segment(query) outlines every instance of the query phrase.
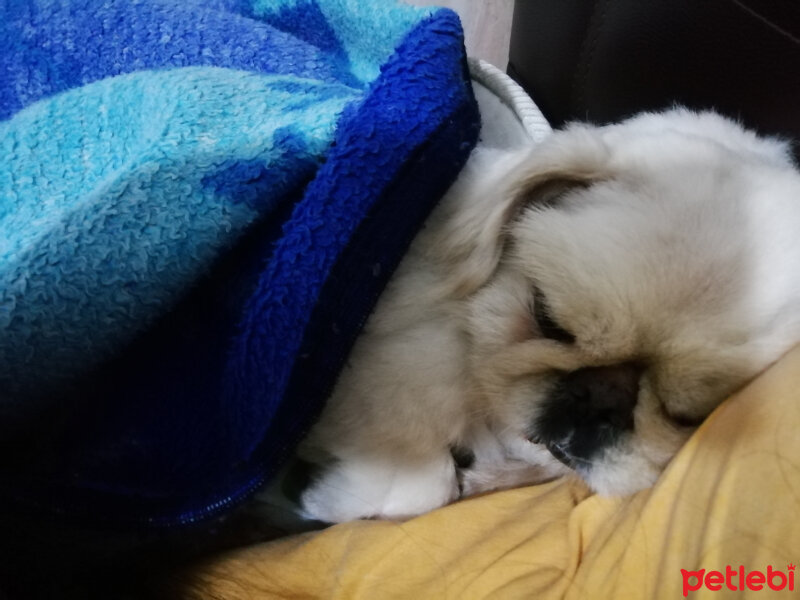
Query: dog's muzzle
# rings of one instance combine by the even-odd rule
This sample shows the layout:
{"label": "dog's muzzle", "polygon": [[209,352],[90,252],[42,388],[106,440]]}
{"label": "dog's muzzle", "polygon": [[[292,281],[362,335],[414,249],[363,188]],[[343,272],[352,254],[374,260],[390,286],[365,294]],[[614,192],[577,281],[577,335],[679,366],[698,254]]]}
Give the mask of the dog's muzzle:
{"label": "dog's muzzle", "polygon": [[546,399],[532,427],[530,439],[545,446],[556,459],[574,469],[589,465],[591,460],[632,431],[634,426],[633,412],[637,402],[642,367],[635,363],[627,362],[613,365],[583,368],[561,376]]}

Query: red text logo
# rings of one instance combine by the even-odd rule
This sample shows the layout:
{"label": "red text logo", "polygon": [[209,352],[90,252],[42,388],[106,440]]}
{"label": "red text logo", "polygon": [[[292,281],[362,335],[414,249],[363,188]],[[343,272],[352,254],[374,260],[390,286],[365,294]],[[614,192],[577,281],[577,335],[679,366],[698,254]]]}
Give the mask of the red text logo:
{"label": "red text logo", "polygon": [[695,571],[681,570],[683,585],[683,596],[687,597],[690,592],[699,590],[703,588],[713,591],[718,591],[724,588],[731,591],[746,590],[757,591],[766,588],[776,591],[786,590],[794,592],[794,577],[795,565],[789,564],[785,572],[768,565],[765,572],[756,570],[747,571],[742,564],[736,569],[729,565],[726,566],[724,573],[720,571],[702,569]]}

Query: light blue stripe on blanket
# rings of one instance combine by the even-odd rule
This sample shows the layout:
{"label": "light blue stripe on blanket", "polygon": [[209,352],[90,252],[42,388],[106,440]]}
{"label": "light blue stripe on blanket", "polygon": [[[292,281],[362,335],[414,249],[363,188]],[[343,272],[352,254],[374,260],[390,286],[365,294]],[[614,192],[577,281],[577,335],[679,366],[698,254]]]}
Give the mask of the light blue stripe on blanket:
{"label": "light blue stripe on blanket", "polygon": [[[351,72],[362,82],[372,81],[379,75],[380,68],[394,51],[404,36],[424,18],[430,15],[434,9],[417,7],[397,2],[385,2],[378,12],[374,3],[361,0],[252,0],[252,9],[255,16],[262,18],[278,29],[286,29],[300,35],[315,35],[320,29],[315,23],[326,23],[349,59]],[[316,25],[298,30],[297,23],[313,20]]]}
{"label": "light blue stripe on blanket", "polygon": [[104,80],[38,102],[0,124],[0,284],[0,388],[4,391],[0,407],[8,409],[31,392],[58,386],[82,369],[89,368],[151,323],[250,223],[274,209],[288,192],[310,177],[331,141],[341,109],[359,93],[344,86],[285,76],[263,75],[210,67],[138,72]]}

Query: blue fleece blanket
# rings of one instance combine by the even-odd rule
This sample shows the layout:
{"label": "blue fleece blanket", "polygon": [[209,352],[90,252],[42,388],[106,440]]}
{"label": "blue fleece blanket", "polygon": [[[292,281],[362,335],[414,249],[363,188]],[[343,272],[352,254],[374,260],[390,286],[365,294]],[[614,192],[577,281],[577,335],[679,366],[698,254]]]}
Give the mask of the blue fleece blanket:
{"label": "blue fleece blanket", "polygon": [[18,0],[0,3],[0,404],[0,499],[5,505],[118,524],[174,525],[217,514],[246,496],[275,472],[320,410],[361,326],[422,221],[460,169],[477,136],[478,116],[465,67],[460,26],[452,11],[414,8],[388,0]]}

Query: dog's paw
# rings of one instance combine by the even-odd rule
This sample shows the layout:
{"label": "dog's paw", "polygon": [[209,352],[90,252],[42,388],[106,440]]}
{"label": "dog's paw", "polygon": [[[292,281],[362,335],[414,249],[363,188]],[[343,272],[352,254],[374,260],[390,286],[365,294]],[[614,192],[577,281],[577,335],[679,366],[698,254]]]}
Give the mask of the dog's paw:
{"label": "dog's paw", "polygon": [[[527,440],[521,436],[508,431],[498,432],[491,430],[485,423],[474,427],[468,440],[469,448],[469,460],[459,468],[458,475],[462,498],[485,492],[542,483],[571,472],[570,470],[555,459],[545,447]],[[462,455],[466,452],[461,450]]]}
{"label": "dog's paw", "polygon": [[352,458],[333,463],[319,474],[301,496],[300,504],[307,517],[331,523],[367,518],[392,519],[402,519],[418,515],[449,503],[458,498],[459,490],[453,458],[447,453],[421,461],[410,461],[376,456]]}

